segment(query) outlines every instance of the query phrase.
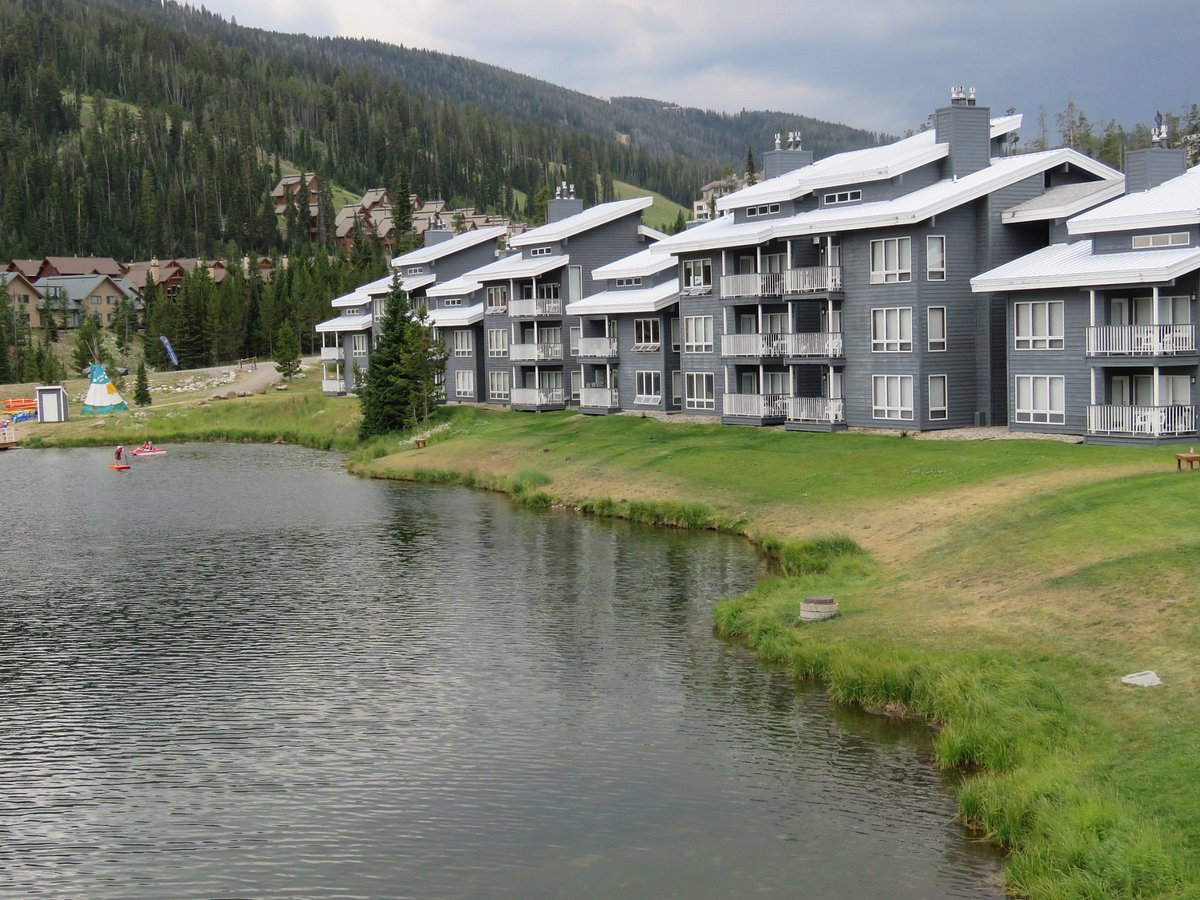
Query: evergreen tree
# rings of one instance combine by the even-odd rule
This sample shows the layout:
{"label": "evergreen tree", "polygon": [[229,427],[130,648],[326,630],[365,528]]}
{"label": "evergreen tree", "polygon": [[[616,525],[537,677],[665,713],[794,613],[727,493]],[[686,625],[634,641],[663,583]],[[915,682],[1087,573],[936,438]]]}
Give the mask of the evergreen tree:
{"label": "evergreen tree", "polygon": [[134,403],[138,406],[142,407],[151,405],[152,400],[149,387],[147,371],[144,360],[139,362],[136,375],[136,381],[134,393]]}
{"label": "evergreen tree", "polygon": [[750,186],[757,184],[758,181],[752,147],[748,145],[747,149],[746,170],[746,175],[747,185]]}
{"label": "evergreen tree", "polygon": [[285,378],[290,379],[300,372],[300,350],[298,337],[290,321],[286,320],[280,324],[276,339],[273,359],[280,374]]}
{"label": "evergreen tree", "polygon": [[103,342],[103,336],[100,325],[94,316],[86,316],[80,327],[75,332],[75,346],[71,357],[75,371],[80,372],[84,370],[93,363],[100,363],[108,366],[111,362]]}
{"label": "evergreen tree", "polygon": [[0,307],[0,384],[13,383],[16,379],[16,374],[13,368],[12,361],[15,350],[15,332],[12,314],[5,307]]}

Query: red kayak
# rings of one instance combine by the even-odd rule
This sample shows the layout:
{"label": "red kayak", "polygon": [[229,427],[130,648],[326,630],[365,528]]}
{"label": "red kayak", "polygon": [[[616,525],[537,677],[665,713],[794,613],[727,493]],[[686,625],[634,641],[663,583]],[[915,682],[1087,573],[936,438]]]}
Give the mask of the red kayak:
{"label": "red kayak", "polygon": [[148,448],[139,447],[129,452],[136,456],[143,457],[166,456],[167,450],[155,446]]}

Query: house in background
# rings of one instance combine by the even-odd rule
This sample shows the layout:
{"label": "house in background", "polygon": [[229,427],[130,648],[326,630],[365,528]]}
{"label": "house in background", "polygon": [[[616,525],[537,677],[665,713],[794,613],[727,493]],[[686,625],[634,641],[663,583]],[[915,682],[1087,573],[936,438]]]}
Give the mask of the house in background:
{"label": "house in background", "polygon": [[32,281],[19,271],[0,272],[0,288],[3,292],[8,306],[18,321],[33,329],[42,328],[42,316],[40,308],[42,294]]}
{"label": "house in background", "polygon": [[[1121,193],[1121,174],[1069,148],[1012,156],[1010,137],[1020,125],[1020,115],[993,118],[969,93],[957,88],[949,105],[937,110],[930,130],[885,146],[838,154],[815,162],[807,152],[782,148],[764,155],[764,170],[779,174],[716,201],[723,216],[661,241],[655,249],[676,255],[680,268],[681,368],[684,410],[735,424],[782,425],[799,430],[833,430],[848,427],[932,429],[1007,422],[1003,299],[972,293],[972,277],[1048,244],[1054,203],[1091,207]],[[1029,212],[1029,204],[1052,192],[1059,196],[1038,213]],[[1024,203],[1028,219],[1004,216]]]}
{"label": "house in background", "polygon": [[1129,152],[1123,196],[1087,210],[1074,209],[1067,194],[1058,208],[1066,220],[1051,227],[1055,243],[976,276],[971,283],[974,292],[1002,297],[1006,323],[1007,399],[1010,428],[1021,431],[1083,434],[1088,443],[1137,443],[1197,439],[1196,384],[1200,371],[1200,352],[1196,341],[1197,293],[1200,288],[1200,168],[1187,171],[1184,150],[1165,148],[1165,133],[1156,130],[1156,147]]}
{"label": "house in background", "polygon": [[44,324],[48,316],[54,316],[61,327],[78,328],[85,316],[95,316],[102,326],[109,327],[116,321],[117,303],[121,300],[135,301],[135,295],[130,286],[121,279],[115,279],[106,275],[54,275],[41,278],[34,284],[42,296],[39,309]]}

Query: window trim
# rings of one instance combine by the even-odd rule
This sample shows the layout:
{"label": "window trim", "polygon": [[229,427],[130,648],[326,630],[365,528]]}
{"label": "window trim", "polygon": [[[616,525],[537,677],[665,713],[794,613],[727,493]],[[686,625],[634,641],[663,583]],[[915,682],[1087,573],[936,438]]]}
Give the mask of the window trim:
{"label": "window trim", "polygon": [[[508,285],[495,285],[487,287],[486,292],[486,311],[490,313],[501,313],[506,312],[508,304]],[[494,299],[499,296],[499,303]]]}
{"label": "window trim", "polygon": [[473,330],[469,329],[455,329],[453,332],[452,342],[453,346],[453,356],[460,358],[472,357],[474,352]]}
{"label": "window trim", "polygon": [[472,369],[455,370],[455,395],[456,399],[475,399],[475,373]]}
{"label": "window trim", "polygon": [[[634,343],[631,350],[639,352],[652,352],[661,349],[661,324],[659,318],[654,317],[650,318],[638,318],[634,320]],[[649,331],[648,335],[643,333]]]}
{"label": "window trim", "polygon": [[[947,274],[947,244],[945,235],[926,235],[926,281],[945,281]],[[940,252],[941,258],[941,267],[933,267],[932,262],[933,255],[931,249],[935,242],[940,242],[941,248]]]}
{"label": "window trim", "polygon": [[[501,370],[503,371],[493,371],[488,373],[488,395],[490,400],[509,400],[511,393],[510,372]],[[503,387],[497,388],[496,382],[502,383]]]}
{"label": "window trim", "polygon": [[862,197],[862,192],[859,188],[853,190],[830,192],[823,195],[823,205],[828,206],[861,201]]}
{"label": "window trim", "polygon": [[[487,346],[487,354],[489,358],[507,358],[509,354],[509,340],[510,336],[509,329],[505,328],[500,328],[496,329],[488,329],[486,338]],[[500,340],[493,340],[498,335]]]}
{"label": "window trim", "polygon": [[[710,353],[714,351],[713,332],[713,315],[705,316],[687,316],[683,318],[684,341],[683,346],[683,353]],[[699,329],[703,332],[699,336],[701,340],[688,340],[697,336],[692,333],[696,327],[689,324],[697,322],[705,323]]]}
{"label": "window trim", "polygon": [[[635,375],[635,405],[661,405],[662,399],[662,372],[655,370],[636,370]],[[643,391],[646,386],[653,388],[657,386],[656,390]]]}
{"label": "window trim", "polygon": [[548,256],[552,255],[553,251],[552,246],[542,246],[540,247],[535,247],[530,249],[529,254],[529,258]]}
{"label": "window trim", "polygon": [[357,332],[352,335],[352,358],[366,358],[368,355],[368,344],[366,332]]}
{"label": "window trim", "polygon": [[708,257],[698,259],[683,260],[683,280],[682,287],[689,288],[712,287],[712,259]]}
{"label": "window trim", "polygon": [[[877,374],[872,376],[872,418],[889,421],[912,421],[914,417],[913,376],[900,374]],[[887,401],[887,385],[892,379],[896,380],[899,403],[894,407],[889,405]],[[909,405],[904,406],[904,392],[903,387],[907,380]],[[883,398],[883,404],[878,402],[880,398],[879,387],[881,381],[884,385]]]}
{"label": "window trim", "polygon": [[[927,341],[927,352],[944,352],[948,349],[947,306],[931,306],[926,309]],[[941,316],[941,322],[940,337],[935,337],[931,314],[936,310],[940,310]]]}
{"label": "window trim", "polygon": [[[870,240],[870,254],[869,261],[870,269],[869,278],[870,284],[887,284],[912,282],[911,237],[901,237]],[[888,249],[889,245],[894,245],[896,266],[894,269],[888,269],[887,264]],[[877,254],[875,249],[879,245],[881,267],[876,268]]]}
{"label": "window trim", "polygon": [[1131,239],[1131,246],[1132,250],[1153,249],[1167,247],[1190,246],[1190,232],[1179,232],[1133,235]]}
{"label": "window trim", "polygon": [[[948,376],[944,374],[928,375],[927,390],[927,403],[928,417],[930,421],[943,421],[948,419]],[[932,403],[933,397],[933,383],[940,378],[942,385],[942,397],[944,405],[936,408]]]}
{"label": "window trim", "polygon": [[[871,352],[912,352],[913,311],[912,307],[877,307],[871,309]],[[889,332],[890,316],[894,312],[897,332],[893,337]],[[883,334],[879,335],[876,328],[878,314],[883,314]]]}
{"label": "window trim", "polygon": [[[1048,425],[1065,425],[1065,375],[1029,374],[1015,374],[1013,384],[1013,422],[1021,424]],[[1038,409],[1034,404],[1036,396],[1036,385],[1038,381],[1045,381],[1046,389],[1047,405],[1045,409]],[[1023,409],[1020,405],[1020,384],[1022,380],[1028,380],[1031,405]],[[1062,410],[1054,410],[1053,405],[1053,392],[1052,385],[1056,380],[1061,386],[1060,391],[1062,402]],[[1039,415],[1045,417],[1038,420]]]}
{"label": "window trim", "polygon": [[[685,372],[684,377],[684,408],[696,410],[715,410],[715,374],[704,372]],[[697,396],[693,389],[696,382],[701,385],[702,396]],[[705,389],[706,383],[711,385],[711,390]]]}
{"label": "window trim", "polygon": [[[1065,350],[1065,300],[1032,300],[1013,302],[1013,318],[1014,350]],[[1035,308],[1040,306],[1046,308],[1045,317],[1046,333],[1042,335],[1037,334],[1037,319]],[[1019,311],[1023,307],[1028,308],[1028,318],[1031,330],[1026,336],[1019,331],[1021,317]],[[1054,324],[1051,314],[1051,309],[1056,306],[1059,310],[1058,321],[1061,331],[1057,334],[1053,334]]]}

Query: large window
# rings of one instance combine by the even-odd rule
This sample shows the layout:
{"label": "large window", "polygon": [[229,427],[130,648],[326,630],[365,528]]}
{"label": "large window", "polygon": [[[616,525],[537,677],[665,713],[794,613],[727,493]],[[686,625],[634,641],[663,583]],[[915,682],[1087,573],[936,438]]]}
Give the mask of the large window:
{"label": "large window", "polygon": [[648,319],[636,319],[634,323],[635,335],[633,351],[656,351],[661,347],[660,332],[660,320],[653,318]]}
{"label": "large window", "polygon": [[1064,349],[1064,301],[1033,301],[1031,302],[1018,302],[1014,304],[1015,326],[1015,349],[1021,350],[1056,349]]}
{"label": "large window", "polygon": [[1188,246],[1190,242],[1189,232],[1177,232],[1157,234],[1137,235],[1132,236],[1132,249],[1144,249],[1177,246]]}
{"label": "large window", "polygon": [[712,283],[712,276],[711,259],[705,258],[694,260],[684,260],[683,265],[683,288],[709,287]]}
{"label": "large window", "polygon": [[572,302],[582,298],[582,289],[583,271],[582,266],[568,266],[568,279],[567,283],[568,287],[568,302]]}
{"label": "large window", "polygon": [[1015,380],[1016,395],[1015,402],[1015,420],[1020,423],[1043,424],[1062,424],[1065,420],[1065,382],[1063,376],[1027,375],[1016,375]]}
{"label": "large window", "polygon": [[455,330],[453,333],[453,355],[456,357],[469,357],[473,355],[473,332],[470,330]]}
{"label": "large window", "polygon": [[929,410],[928,414],[930,420],[943,420],[948,418],[947,375],[931,375],[928,379],[928,404]]}
{"label": "large window", "polygon": [[713,352],[713,316],[692,316],[684,318],[684,342],[683,349],[685,353]]}
{"label": "large window", "polygon": [[488,373],[488,387],[489,399],[494,400],[508,400],[510,395],[510,373],[505,371]]}
{"label": "large window", "polygon": [[913,377],[906,375],[875,375],[873,379],[873,417],[877,419],[910,420],[914,419],[913,406]]}
{"label": "large window", "polygon": [[685,409],[715,410],[715,376],[710,373],[685,373]]}
{"label": "large window", "polygon": [[508,329],[489,329],[487,333],[487,348],[488,356],[494,358],[504,358],[508,356],[509,337],[509,333]]}
{"label": "large window", "polygon": [[911,281],[911,239],[906,237],[875,240],[871,241],[871,256],[870,283],[875,284]]}
{"label": "large window", "polygon": [[946,307],[929,307],[927,311],[928,351],[945,351],[947,347],[946,312]]}
{"label": "large window", "polygon": [[927,269],[927,280],[932,281],[946,280],[946,240],[944,236],[938,235],[927,236],[927,251],[926,255]]}
{"label": "large window", "polygon": [[492,313],[502,313],[506,311],[507,307],[507,286],[502,285],[488,287],[486,293],[486,300],[487,312]]}
{"label": "large window", "polygon": [[472,370],[455,371],[455,392],[456,398],[463,399],[474,399],[475,395],[475,374]]}
{"label": "large window", "polygon": [[678,353],[680,349],[680,319],[674,316],[670,321],[671,350]]}
{"label": "large window", "polygon": [[912,350],[912,310],[909,306],[902,308],[877,308],[872,310],[872,352],[906,352]]}
{"label": "large window", "polygon": [[661,403],[661,373],[657,371],[636,371],[635,376],[635,404],[652,405],[657,405]]}
{"label": "large window", "polygon": [[365,333],[355,333],[352,337],[352,356],[356,358],[365,358],[368,353],[368,335]]}

